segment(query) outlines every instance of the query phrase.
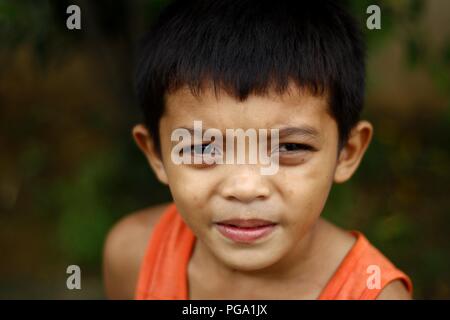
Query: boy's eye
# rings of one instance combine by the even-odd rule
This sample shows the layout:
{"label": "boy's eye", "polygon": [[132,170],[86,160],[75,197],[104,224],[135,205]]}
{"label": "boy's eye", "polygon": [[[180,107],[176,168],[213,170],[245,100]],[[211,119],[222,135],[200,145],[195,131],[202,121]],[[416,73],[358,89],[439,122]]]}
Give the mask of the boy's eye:
{"label": "boy's eye", "polygon": [[216,155],[221,153],[218,146],[217,146],[213,143],[206,143],[202,144],[199,144],[187,146],[182,149],[182,152],[185,153],[190,154],[194,156],[211,155]]}
{"label": "boy's eye", "polygon": [[197,155],[208,154],[212,154],[213,152],[217,152],[217,147],[216,147],[211,143],[204,143],[206,144],[191,145],[191,149],[194,154]]}
{"label": "boy's eye", "polygon": [[312,146],[304,144],[294,143],[281,143],[278,150],[279,152],[288,153],[292,153],[302,151],[311,151],[315,149]]}

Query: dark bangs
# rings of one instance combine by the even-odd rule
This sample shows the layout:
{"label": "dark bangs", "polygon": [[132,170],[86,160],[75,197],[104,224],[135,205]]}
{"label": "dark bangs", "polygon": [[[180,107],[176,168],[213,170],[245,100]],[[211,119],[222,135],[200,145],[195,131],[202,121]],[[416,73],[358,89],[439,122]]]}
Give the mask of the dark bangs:
{"label": "dark bangs", "polygon": [[244,101],[250,94],[265,95],[271,89],[283,95],[292,81],[300,89],[307,89],[314,95],[328,94],[330,111],[338,123],[340,144],[346,141],[349,132],[359,119],[364,100],[365,54],[364,42],[356,22],[345,10],[339,1],[241,0],[183,0],[173,2],[163,11],[150,31],[142,40],[139,50],[139,59],[136,70],[136,89],[146,124],[159,147],[159,121],[164,111],[164,96],[187,85],[194,95],[200,95],[205,88],[213,88],[216,92],[224,90],[239,101]]}

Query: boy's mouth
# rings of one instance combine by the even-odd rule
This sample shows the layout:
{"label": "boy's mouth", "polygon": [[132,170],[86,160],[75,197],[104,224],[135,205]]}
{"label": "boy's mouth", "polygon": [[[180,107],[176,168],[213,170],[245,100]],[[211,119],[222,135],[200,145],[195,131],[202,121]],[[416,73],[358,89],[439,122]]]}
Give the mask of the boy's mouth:
{"label": "boy's mouth", "polygon": [[258,239],[262,238],[271,233],[277,224],[273,222],[265,220],[257,219],[230,219],[228,220],[221,221],[214,224],[217,228],[220,233],[227,238],[240,243],[252,243]]}

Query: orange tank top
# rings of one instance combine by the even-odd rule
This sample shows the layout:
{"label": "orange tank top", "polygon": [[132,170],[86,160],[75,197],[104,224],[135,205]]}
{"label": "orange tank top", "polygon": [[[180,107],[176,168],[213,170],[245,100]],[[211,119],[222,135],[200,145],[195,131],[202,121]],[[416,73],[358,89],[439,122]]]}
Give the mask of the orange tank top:
{"label": "orange tank top", "polygon": [[[188,300],[188,282],[187,271],[188,263],[194,248],[196,237],[179,214],[173,202],[163,214],[156,225],[149,240],[148,246],[142,262],[135,294],[135,298],[139,300],[147,299],[158,300]],[[402,280],[411,295],[413,289],[411,280],[407,275],[393,265],[383,254],[370,244],[363,234],[357,231],[349,231],[358,239],[347,254],[319,296],[318,300],[366,300],[375,299],[384,287],[389,283],[398,279]],[[374,271],[370,269],[370,265],[379,266],[380,285],[370,289],[366,281]]]}

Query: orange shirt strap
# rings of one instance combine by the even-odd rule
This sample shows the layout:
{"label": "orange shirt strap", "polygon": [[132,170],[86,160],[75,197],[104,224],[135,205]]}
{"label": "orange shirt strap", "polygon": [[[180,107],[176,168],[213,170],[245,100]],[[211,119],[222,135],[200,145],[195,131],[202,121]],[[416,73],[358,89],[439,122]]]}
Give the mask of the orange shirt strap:
{"label": "orange shirt strap", "polygon": [[188,290],[187,283],[187,268],[194,242],[195,237],[191,230],[187,228],[183,220],[177,211],[175,204],[173,202],[163,214],[155,226],[151,236],[142,262],[135,294],[135,299],[168,299],[173,300],[184,299],[188,299],[187,294]]}
{"label": "orange shirt strap", "polygon": [[[358,238],[354,246],[349,252],[318,298],[322,300],[366,300],[375,299],[386,285],[395,280],[399,279],[403,281],[408,291],[412,294],[413,288],[412,283],[409,277],[393,265],[380,251],[370,244],[363,234],[357,231],[350,232]],[[371,280],[378,280],[373,282]]]}

